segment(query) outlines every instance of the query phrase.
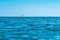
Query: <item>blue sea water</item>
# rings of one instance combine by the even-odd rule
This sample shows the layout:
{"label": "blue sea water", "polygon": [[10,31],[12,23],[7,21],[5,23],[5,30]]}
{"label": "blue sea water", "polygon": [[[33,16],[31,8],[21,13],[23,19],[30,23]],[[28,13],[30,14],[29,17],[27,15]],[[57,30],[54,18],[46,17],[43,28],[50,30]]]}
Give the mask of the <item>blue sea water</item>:
{"label": "blue sea water", "polygon": [[16,17],[0,17],[0,40],[60,40],[60,17],[22,17],[24,18]]}

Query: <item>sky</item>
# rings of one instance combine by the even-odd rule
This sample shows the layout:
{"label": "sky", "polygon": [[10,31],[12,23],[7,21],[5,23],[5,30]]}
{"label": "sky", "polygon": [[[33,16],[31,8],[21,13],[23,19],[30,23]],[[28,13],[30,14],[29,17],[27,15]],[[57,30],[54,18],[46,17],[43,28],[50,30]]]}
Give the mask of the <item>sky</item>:
{"label": "sky", "polygon": [[22,16],[20,15],[29,16],[60,16],[60,0],[0,0],[0,16]]}

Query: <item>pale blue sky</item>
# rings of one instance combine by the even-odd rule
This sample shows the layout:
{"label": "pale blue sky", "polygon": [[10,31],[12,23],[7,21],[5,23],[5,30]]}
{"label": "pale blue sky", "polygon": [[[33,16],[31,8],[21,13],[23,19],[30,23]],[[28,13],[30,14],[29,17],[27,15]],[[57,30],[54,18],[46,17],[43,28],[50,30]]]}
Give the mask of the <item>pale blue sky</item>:
{"label": "pale blue sky", "polygon": [[0,0],[0,16],[19,16],[23,14],[25,16],[60,16],[60,0]]}

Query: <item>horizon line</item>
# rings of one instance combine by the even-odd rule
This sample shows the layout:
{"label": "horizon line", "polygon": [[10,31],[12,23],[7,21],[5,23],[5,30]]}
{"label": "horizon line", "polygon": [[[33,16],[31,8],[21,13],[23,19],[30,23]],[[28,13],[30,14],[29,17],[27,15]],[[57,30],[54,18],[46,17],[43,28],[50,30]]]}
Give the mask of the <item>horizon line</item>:
{"label": "horizon line", "polygon": [[0,16],[1,17],[60,17],[60,16]]}

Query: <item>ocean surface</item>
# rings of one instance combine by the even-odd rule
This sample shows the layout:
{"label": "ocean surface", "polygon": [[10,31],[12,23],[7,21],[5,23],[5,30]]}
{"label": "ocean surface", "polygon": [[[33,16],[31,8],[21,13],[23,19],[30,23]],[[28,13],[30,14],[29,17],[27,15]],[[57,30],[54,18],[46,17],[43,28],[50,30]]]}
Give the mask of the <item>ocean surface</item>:
{"label": "ocean surface", "polygon": [[24,18],[16,17],[0,17],[0,40],[60,40],[60,17],[22,17]]}

